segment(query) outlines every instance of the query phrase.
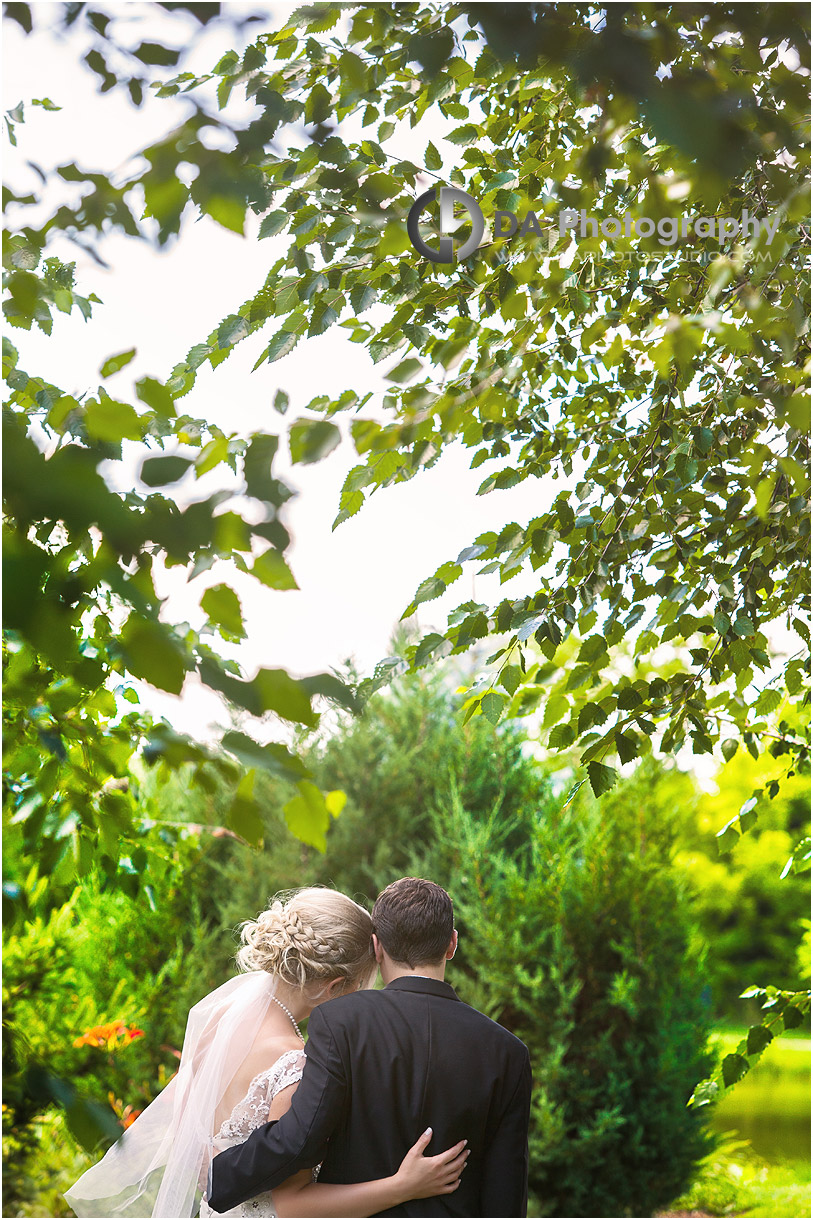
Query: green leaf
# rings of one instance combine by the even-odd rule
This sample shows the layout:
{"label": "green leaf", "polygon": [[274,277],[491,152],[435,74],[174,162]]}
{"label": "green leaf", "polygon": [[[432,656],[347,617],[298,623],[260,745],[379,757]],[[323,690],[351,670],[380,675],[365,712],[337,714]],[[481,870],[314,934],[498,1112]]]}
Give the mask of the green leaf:
{"label": "green leaf", "polygon": [[325,122],[331,114],[332,108],[332,99],[330,94],[323,84],[317,83],[312,89],[306,101],[305,108],[305,114],[306,122],[313,124],[320,124]]}
{"label": "green leaf", "polygon": [[292,463],[311,464],[324,459],[340,444],[341,436],[339,428],[333,423],[323,420],[314,421],[304,419],[293,422],[289,432],[289,440]]}
{"label": "green leaf", "polygon": [[517,171],[511,170],[502,171],[490,178],[483,188],[483,193],[488,194],[510,185],[516,185],[518,181]]}
{"label": "green leaf", "polygon": [[228,823],[235,832],[248,842],[255,845],[263,843],[264,825],[257,802],[253,797],[255,774],[251,769],[241,779],[228,811]]}
{"label": "green leaf", "polygon": [[527,308],[528,300],[527,294],[523,292],[514,292],[507,296],[502,302],[500,306],[500,313],[505,321],[520,321],[525,318]]}
{"label": "green leaf", "polygon": [[347,802],[347,794],[341,790],[331,790],[325,794],[325,805],[331,817],[335,818],[339,817]]}
{"label": "green leaf", "polygon": [[711,451],[714,437],[712,432],[709,428],[703,427],[698,430],[695,438],[695,442],[698,452],[705,456]]}
{"label": "green leaf", "polygon": [[361,710],[353,688],[331,673],[317,673],[298,680],[300,685],[311,697],[321,696],[333,705],[355,713]]}
{"label": "green leaf", "polygon": [[298,589],[298,585],[283,556],[279,551],[272,547],[256,558],[251,570],[253,575],[265,585],[276,590],[283,590]]}
{"label": "green leaf", "polygon": [[243,339],[249,332],[249,322],[240,315],[230,315],[219,326],[217,332],[217,341],[219,349],[227,349]]}
{"label": "green leaf", "polygon": [[304,778],[306,773],[304,764],[283,745],[276,743],[261,745],[240,731],[230,731],[225,734],[221,743],[224,749],[235,755],[241,762],[250,767],[260,767],[274,774],[293,780]]}
{"label": "green leaf", "polygon": [[722,855],[727,854],[737,843],[740,837],[739,832],[735,825],[737,819],[733,819],[715,835],[717,844],[718,853]]}
{"label": "green leaf", "polygon": [[258,433],[253,435],[245,453],[244,464],[244,472],[246,484],[246,493],[250,496],[266,502],[278,503],[279,499],[271,469],[279,444],[278,436]]}
{"label": "green leaf", "polygon": [[492,724],[496,725],[499,720],[505,701],[505,696],[499,692],[494,690],[490,690],[483,695],[481,701],[481,712]]}
{"label": "green leaf", "polygon": [[551,729],[548,740],[549,748],[559,750],[572,745],[575,739],[575,734],[571,725],[567,724],[558,724]]}
{"label": "green leaf", "polygon": [[591,787],[595,796],[601,796],[615,786],[617,779],[617,774],[614,769],[599,762],[595,761],[588,764],[588,774]]}
{"label": "green leaf", "polygon": [[284,806],[284,816],[289,829],[299,840],[323,853],[327,847],[326,834],[330,824],[330,814],[321,791],[310,781],[304,780],[298,784],[298,794]]}
{"label": "green leaf", "polygon": [[599,660],[607,650],[606,640],[602,636],[594,635],[587,638],[582,644],[577,659],[579,663],[591,664]]}
{"label": "green leaf", "polygon": [[621,763],[628,763],[638,755],[640,747],[639,741],[633,734],[629,733],[616,732],[615,737],[615,743],[617,752]]}
{"label": "green leaf", "polygon": [[722,1073],[724,1086],[727,1088],[739,1081],[749,1071],[749,1065],[747,1059],[743,1056],[739,1054],[729,1054],[722,1060]]}
{"label": "green leaf", "polygon": [[157,687],[175,694],[180,694],[186,674],[185,659],[178,645],[173,639],[167,627],[132,613],[124,625],[120,638],[120,643],[129,672]]}
{"label": "green leaf", "polygon": [[245,201],[231,194],[209,194],[201,204],[202,210],[223,227],[244,236],[244,227],[246,207]]}
{"label": "green leaf", "polygon": [[157,414],[166,418],[173,418],[176,414],[175,404],[171,393],[161,382],[154,378],[145,377],[136,382],[136,393],[139,399],[152,408]]}
{"label": "green leaf", "polygon": [[782,703],[782,695],[780,691],[774,688],[768,688],[760,694],[755,705],[755,711],[758,716],[768,715],[775,711]]}
{"label": "green leaf", "polygon": [[425,164],[426,168],[432,171],[436,171],[441,169],[443,163],[440,155],[433,143],[429,140],[425,154]]}
{"label": "green leaf", "polygon": [[422,582],[415,594],[412,602],[402,616],[402,619],[408,617],[413,614],[416,606],[427,601],[433,600],[441,595],[445,591],[446,586],[445,582],[437,577],[433,576]]}
{"label": "green leaf", "polygon": [[734,633],[739,637],[746,637],[754,634],[755,629],[751,620],[744,615],[738,615],[733,624]]}
{"label": "green leaf", "polygon": [[339,313],[330,306],[323,302],[319,302],[316,306],[313,313],[311,322],[308,332],[309,337],[317,336],[323,333],[338,320]]}
{"label": "green leaf", "polygon": [[201,606],[211,622],[221,627],[228,633],[236,637],[245,638],[244,628],[239,598],[232,588],[224,584],[218,584],[207,589],[201,598]]}
{"label": "green leaf", "polygon": [[414,358],[410,358],[403,361],[391,369],[385,376],[386,380],[396,383],[402,384],[413,378],[423,367],[420,361]]}
{"label": "green leaf", "polygon": [[562,807],[564,809],[574,800],[582,786],[588,781],[585,780],[580,780],[575,783],[570,790]]}
{"label": "green leaf", "polygon": [[104,379],[126,366],[136,356],[136,348],[133,348],[115,355],[108,357],[102,365],[99,371],[99,375]]}
{"label": "green leaf", "polygon": [[713,620],[715,630],[722,638],[730,629],[731,625],[731,621],[727,615],[718,611],[714,616]]}
{"label": "green leaf", "polygon": [[289,212],[280,210],[276,210],[264,217],[261,223],[258,235],[259,240],[277,234],[285,227],[290,218]]}
{"label": "green leaf", "polygon": [[214,438],[203,447],[194,462],[196,477],[200,477],[228,458],[229,454],[229,442],[227,437],[221,436]]}
{"label": "green leaf", "polygon": [[546,728],[555,724],[570,712],[570,702],[562,693],[553,693],[547,699],[541,727]]}
{"label": "green leaf", "polygon": [[131,53],[147,65],[158,66],[174,66],[180,58],[180,52],[157,43],[149,42],[143,42]]}
{"label": "green leaf", "polygon": [[728,762],[733,758],[737,751],[739,746],[739,740],[731,738],[722,742],[721,749],[725,761]]}
{"label": "green leaf", "polygon": [[518,666],[514,665],[507,665],[502,670],[500,676],[501,685],[505,688],[509,695],[513,695],[520,685],[522,678],[522,672]]}
{"label": "green leaf", "polygon": [[301,683],[290,676],[284,669],[261,669],[250,685],[255,693],[262,711],[271,711],[287,720],[308,725],[315,725],[317,721],[312,709],[309,695]]}
{"label": "green leaf", "polygon": [[588,702],[580,709],[578,720],[578,728],[580,735],[592,727],[603,723],[606,721],[608,714],[606,710],[594,702]]}
{"label": "green leaf", "polygon": [[807,672],[805,664],[799,660],[793,660],[787,664],[785,671],[785,683],[789,694],[793,695],[797,694],[802,690],[804,678]]}
{"label": "green leaf", "polygon": [[737,817],[741,833],[745,833],[755,825],[758,819],[757,809],[758,801],[757,796],[753,796],[742,804],[738,812]]}
{"label": "green leaf", "polygon": [[792,872],[796,874],[810,870],[811,852],[811,838],[809,835],[802,838],[787,861],[780,875],[782,880]]}
{"label": "green leaf", "polygon": [[184,476],[192,464],[191,460],[177,456],[162,456],[144,459],[141,467],[140,478],[148,487],[156,487],[176,482]]}
{"label": "green leaf", "polygon": [[84,417],[86,430],[92,438],[104,442],[119,443],[123,440],[140,440],[142,435],[142,427],[140,419],[133,406],[106,397],[99,400],[88,401]]}
{"label": "green leaf", "polygon": [[447,133],[443,138],[456,145],[467,145],[476,142],[479,137],[479,133],[477,128],[471,124],[466,124]]}
{"label": "green leaf", "polygon": [[699,1083],[696,1087],[689,1101],[688,1105],[694,1107],[699,1107],[712,1104],[718,1099],[720,1090],[717,1082],[711,1079],[707,1079]]}
{"label": "green leaf", "polygon": [[407,56],[410,61],[417,61],[421,64],[424,77],[434,77],[454,52],[454,35],[450,27],[442,27],[431,32],[411,34],[407,46]]}
{"label": "green leaf", "polygon": [[762,1052],[767,1045],[772,1041],[774,1036],[772,1032],[763,1025],[753,1025],[749,1027],[747,1034],[747,1051],[748,1055],[756,1055]]}
{"label": "green leaf", "polygon": [[32,271],[38,266],[40,258],[40,251],[38,247],[27,244],[12,247],[10,251],[9,258],[12,265],[22,270]]}
{"label": "green leaf", "polygon": [[419,668],[435,657],[449,654],[452,647],[451,643],[438,633],[430,633],[421,640],[416,650],[414,661],[414,667]]}
{"label": "green leaf", "polygon": [[370,307],[376,301],[376,291],[374,287],[368,284],[360,284],[353,287],[350,292],[350,297],[351,305],[356,314],[360,314]]}

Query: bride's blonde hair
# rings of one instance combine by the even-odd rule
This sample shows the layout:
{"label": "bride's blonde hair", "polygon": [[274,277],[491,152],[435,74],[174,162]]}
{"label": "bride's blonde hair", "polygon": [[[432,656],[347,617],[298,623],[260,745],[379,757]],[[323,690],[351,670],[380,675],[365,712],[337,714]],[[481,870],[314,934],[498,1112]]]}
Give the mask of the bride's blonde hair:
{"label": "bride's blonde hair", "polygon": [[321,887],[307,887],[278,894],[267,909],[254,920],[247,920],[239,927],[243,946],[236,955],[238,967],[244,971],[263,970],[291,986],[302,989],[337,978],[345,978],[349,984],[371,986],[375,975],[376,964],[371,941],[372,923],[369,912],[341,892]]}

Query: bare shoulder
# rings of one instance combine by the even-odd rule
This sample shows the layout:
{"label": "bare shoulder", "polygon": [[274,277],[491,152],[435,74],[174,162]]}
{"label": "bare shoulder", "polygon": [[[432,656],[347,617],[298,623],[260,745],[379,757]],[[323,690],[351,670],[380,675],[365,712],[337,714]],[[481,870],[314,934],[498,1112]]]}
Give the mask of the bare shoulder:
{"label": "bare shoulder", "polygon": [[272,1035],[265,1037],[257,1037],[244,1063],[242,1074],[251,1080],[260,1074],[268,1074],[283,1059],[287,1057],[290,1061],[296,1062],[294,1055],[303,1054],[304,1049],[302,1043],[294,1037]]}
{"label": "bare shoulder", "polygon": [[277,1059],[290,1052],[303,1050],[303,1043],[290,1027],[280,1029],[275,1022],[267,1017],[258,1031],[252,1047],[252,1057],[257,1054],[261,1055],[265,1060],[267,1066],[271,1066]]}
{"label": "bare shoulder", "polygon": [[269,1067],[283,1057],[295,1052],[304,1054],[304,1044],[294,1036],[273,1035],[256,1043],[252,1053],[258,1053],[263,1056]]}

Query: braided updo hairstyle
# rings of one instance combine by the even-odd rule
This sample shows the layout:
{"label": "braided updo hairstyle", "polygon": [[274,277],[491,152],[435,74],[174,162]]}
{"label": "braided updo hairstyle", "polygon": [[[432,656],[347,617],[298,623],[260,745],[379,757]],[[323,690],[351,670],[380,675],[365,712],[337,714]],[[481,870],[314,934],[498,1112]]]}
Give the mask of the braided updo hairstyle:
{"label": "braided updo hairstyle", "polygon": [[240,928],[243,946],[237,953],[237,966],[244,971],[263,970],[278,977],[283,982],[301,990],[342,977],[349,985],[372,986],[376,965],[371,939],[372,927],[371,917],[365,909],[340,892],[322,887],[309,887],[276,896],[268,908],[254,920],[245,921]]}

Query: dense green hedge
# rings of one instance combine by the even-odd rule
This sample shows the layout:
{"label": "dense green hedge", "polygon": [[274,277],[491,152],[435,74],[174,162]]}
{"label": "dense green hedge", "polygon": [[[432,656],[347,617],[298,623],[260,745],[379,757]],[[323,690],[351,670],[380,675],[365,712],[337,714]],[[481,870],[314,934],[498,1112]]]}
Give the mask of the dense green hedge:
{"label": "dense green hedge", "polygon": [[704,1050],[709,1024],[703,964],[692,953],[691,912],[671,860],[676,835],[668,812],[653,798],[654,768],[644,767],[600,805],[575,802],[565,809],[550,796],[540,809],[524,811],[525,834],[520,848],[507,847],[505,829],[498,819],[483,819],[457,802],[449,817],[437,821],[438,834],[449,855],[461,935],[461,993],[518,1034],[530,1047],[535,1079],[530,1184],[542,1215],[598,1216],[651,1215],[684,1189],[708,1145],[701,1115],[685,1107],[694,1085],[709,1069],[712,1057]]}

